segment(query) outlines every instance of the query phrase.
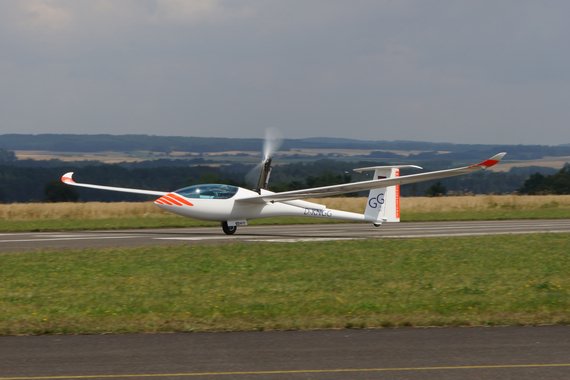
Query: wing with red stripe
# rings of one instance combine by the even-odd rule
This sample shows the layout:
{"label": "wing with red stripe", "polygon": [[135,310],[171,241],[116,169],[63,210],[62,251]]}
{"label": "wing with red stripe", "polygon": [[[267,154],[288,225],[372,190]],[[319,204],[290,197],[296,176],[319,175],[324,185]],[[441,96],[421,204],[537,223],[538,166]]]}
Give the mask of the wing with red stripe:
{"label": "wing with red stripe", "polygon": [[177,194],[173,193],[168,193],[154,201],[156,203],[161,205],[178,206],[193,206],[193,204],[183,197]]}

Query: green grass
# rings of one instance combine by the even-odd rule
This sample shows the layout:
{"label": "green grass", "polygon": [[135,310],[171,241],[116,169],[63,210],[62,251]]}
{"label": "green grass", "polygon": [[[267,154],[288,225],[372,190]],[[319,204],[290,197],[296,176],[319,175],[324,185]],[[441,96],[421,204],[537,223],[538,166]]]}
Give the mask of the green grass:
{"label": "green grass", "polygon": [[570,324],[570,234],[538,234],[529,235],[393,240],[375,240],[286,244],[240,244],[73,251],[0,254],[0,334],[16,334],[248,330],[407,326],[554,324]]}
{"label": "green grass", "polygon": [[167,228],[190,227],[216,226],[220,223],[202,221],[175,216],[155,217],[130,217],[94,219],[69,219],[65,218],[57,219],[12,220],[8,220],[4,219],[0,220],[0,231],[5,232],[44,231],[62,231],[85,230],[102,230],[150,228]]}

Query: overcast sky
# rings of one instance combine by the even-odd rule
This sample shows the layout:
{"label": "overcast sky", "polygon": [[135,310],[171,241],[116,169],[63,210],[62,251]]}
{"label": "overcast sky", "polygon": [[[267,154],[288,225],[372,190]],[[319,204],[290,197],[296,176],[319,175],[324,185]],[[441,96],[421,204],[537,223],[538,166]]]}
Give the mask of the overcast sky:
{"label": "overcast sky", "polygon": [[278,128],[286,139],[319,136],[382,140],[412,140],[468,143],[547,144],[570,143],[570,1],[487,0],[394,0],[390,1],[284,0],[62,0],[56,1],[0,0],[0,133],[133,133],[192,136],[263,137],[266,127]]}

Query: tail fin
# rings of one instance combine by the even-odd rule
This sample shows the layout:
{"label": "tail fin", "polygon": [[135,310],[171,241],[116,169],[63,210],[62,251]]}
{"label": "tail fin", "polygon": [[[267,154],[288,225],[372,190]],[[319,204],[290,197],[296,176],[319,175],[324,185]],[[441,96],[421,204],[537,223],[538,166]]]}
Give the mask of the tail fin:
{"label": "tail fin", "polygon": [[[400,222],[400,185],[380,188],[370,190],[364,214],[366,220],[378,225],[384,222]],[[374,175],[373,179],[378,179],[398,177],[400,173],[400,168],[416,168],[420,169],[422,168],[414,165],[397,165],[395,166],[381,166],[353,169],[357,172],[374,171]]]}

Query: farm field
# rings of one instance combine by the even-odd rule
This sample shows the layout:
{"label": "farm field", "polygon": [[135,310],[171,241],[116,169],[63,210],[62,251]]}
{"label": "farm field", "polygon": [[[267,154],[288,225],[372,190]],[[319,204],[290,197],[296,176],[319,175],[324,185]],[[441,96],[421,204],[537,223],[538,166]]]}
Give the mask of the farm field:
{"label": "farm field", "polygon": [[[84,203],[0,204],[0,231],[46,231],[96,229],[145,228],[210,226],[217,225],[217,223],[198,221],[169,214],[155,207],[152,202],[112,203],[89,202]],[[545,196],[485,195],[479,196],[440,197],[433,198],[421,197],[404,197],[401,201],[402,221],[473,220],[563,218],[570,218],[570,195],[554,196]],[[325,204],[329,207],[354,212],[363,212],[366,198],[333,197],[313,200]],[[271,218],[251,221],[251,224],[267,224],[324,223],[323,219],[299,218]]]}

